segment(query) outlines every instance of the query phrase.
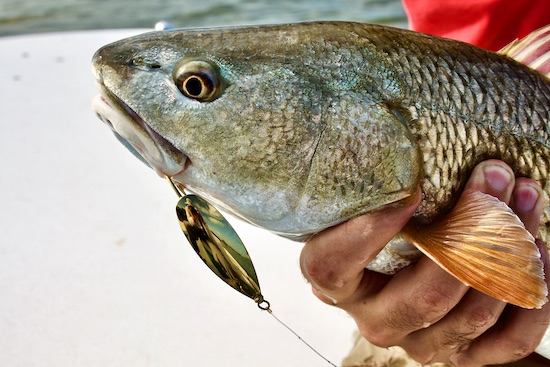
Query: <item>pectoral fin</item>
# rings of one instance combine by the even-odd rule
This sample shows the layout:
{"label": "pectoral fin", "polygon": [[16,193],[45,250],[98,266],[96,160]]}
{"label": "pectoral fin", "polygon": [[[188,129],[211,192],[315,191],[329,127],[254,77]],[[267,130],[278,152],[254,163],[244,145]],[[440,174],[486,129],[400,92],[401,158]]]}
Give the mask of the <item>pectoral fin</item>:
{"label": "pectoral fin", "polygon": [[507,205],[492,196],[474,191],[464,192],[461,199],[449,214],[440,221],[425,227],[410,225],[405,228],[404,233],[421,251],[462,282],[486,294],[512,304],[525,308],[539,308],[546,304],[548,291],[544,277],[543,263],[533,237],[525,228],[520,220]]}

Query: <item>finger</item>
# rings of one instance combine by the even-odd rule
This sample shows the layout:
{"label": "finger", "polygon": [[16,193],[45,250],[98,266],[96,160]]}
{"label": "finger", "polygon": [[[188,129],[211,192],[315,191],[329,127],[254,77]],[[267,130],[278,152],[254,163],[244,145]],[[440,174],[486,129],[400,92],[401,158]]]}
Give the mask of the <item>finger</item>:
{"label": "finger", "polygon": [[348,301],[354,294],[362,280],[365,266],[370,262],[392,237],[398,233],[410,218],[419,204],[421,198],[420,191],[416,195],[402,205],[393,206],[352,219],[337,226],[328,229],[314,236],[305,244],[300,257],[300,263],[303,274],[317,291],[315,294],[325,296],[320,298],[327,303],[327,298],[335,302]]}
{"label": "finger", "polygon": [[354,319],[362,335],[373,344],[382,347],[388,347],[394,345],[402,345],[409,334],[415,331],[427,328],[438,321],[454,308],[469,288],[456,279],[427,257],[423,257],[419,262],[402,270],[389,281],[379,292],[368,297],[359,302],[347,305],[341,305]]}
{"label": "finger", "polygon": [[535,236],[539,228],[540,217],[541,217],[545,204],[542,189],[538,183],[532,180],[525,178],[518,178],[512,194],[511,207],[521,220],[529,231]]}
{"label": "finger", "polygon": [[502,201],[508,204],[511,198],[514,187],[514,174],[510,167],[504,162],[497,160],[487,160],[477,165],[474,169],[466,185],[465,190],[481,191],[482,192],[496,197]]}
{"label": "finger", "polygon": [[471,342],[491,328],[498,320],[505,307],[506,303],[472,289],[470,289],[455,308],[442,319],[432,326],[412,333],[403,341],[401,345],[410,356],[424,365],[438,361],[448,361],[452,355],[468,346]]}
{"label": "finger", "polygon": [[[506,319],[496,327],[481,336],[477,339],[466,349],[451,357],[451,361],[457,365],[469,365],[500,364],[518,360],[523,358],[532,353],[538,345],[547,328],[549,327],[550,313],[550,304],[548,303],[540,309],[536,310],[529,310],[512,307],[510,313]],[[546,247],[542,242],[536,241],[541,249],[541,257],[545,265],[545,274],[547,283],[550,285],[550,269]]]}

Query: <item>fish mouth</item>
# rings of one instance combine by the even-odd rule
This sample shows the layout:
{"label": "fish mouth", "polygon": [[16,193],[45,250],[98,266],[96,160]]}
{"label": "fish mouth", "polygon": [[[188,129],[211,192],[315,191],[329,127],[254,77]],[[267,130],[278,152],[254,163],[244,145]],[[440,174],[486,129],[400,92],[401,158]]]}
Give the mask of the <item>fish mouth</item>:
{"label": "fish mouth", "polygon": [[102,83],[98,82],[98,87],[100,94],[95,97],[92,102],[92,107],[97,116],[107,125],[109,126],[116,136],[134,155],[152,168],[161,177],[171,177],[184,172],[190,163],[188,158],[170,142],[156,132],[130,107],[114,94]]}

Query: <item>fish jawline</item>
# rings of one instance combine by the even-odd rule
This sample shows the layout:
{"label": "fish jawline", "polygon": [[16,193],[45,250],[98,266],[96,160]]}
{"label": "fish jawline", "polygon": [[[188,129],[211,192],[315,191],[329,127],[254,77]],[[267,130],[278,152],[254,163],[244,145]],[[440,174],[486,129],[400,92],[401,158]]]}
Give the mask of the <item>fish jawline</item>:
{"label": "fish jawline", "polygon": [[161,177],[171,177],[183,173],[190,164],[189,159],[170,142],[155,131],[130,107],[108,89],[105,85],[98,83],[98,87],[100,94],[94,98],[92,105],[94,110],[100,119],[110,127],[116,134],[127,142],[147,163]]}

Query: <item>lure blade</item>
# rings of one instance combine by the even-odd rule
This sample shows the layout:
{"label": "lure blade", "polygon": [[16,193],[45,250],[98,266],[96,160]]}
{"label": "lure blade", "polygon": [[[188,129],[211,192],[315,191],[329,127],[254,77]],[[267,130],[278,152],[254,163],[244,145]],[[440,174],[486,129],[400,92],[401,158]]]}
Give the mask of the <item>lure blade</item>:
{"label": "lure blade", "polygon": [[233,228],[216,208],[197,195],[187,195],[182,197],[177,204],[176,211],[181,228],[194,250],[209,268],[226,283],[241,293],[251,298],[258,303],[263,302],[259,284],[252,261],[244,245]]}

